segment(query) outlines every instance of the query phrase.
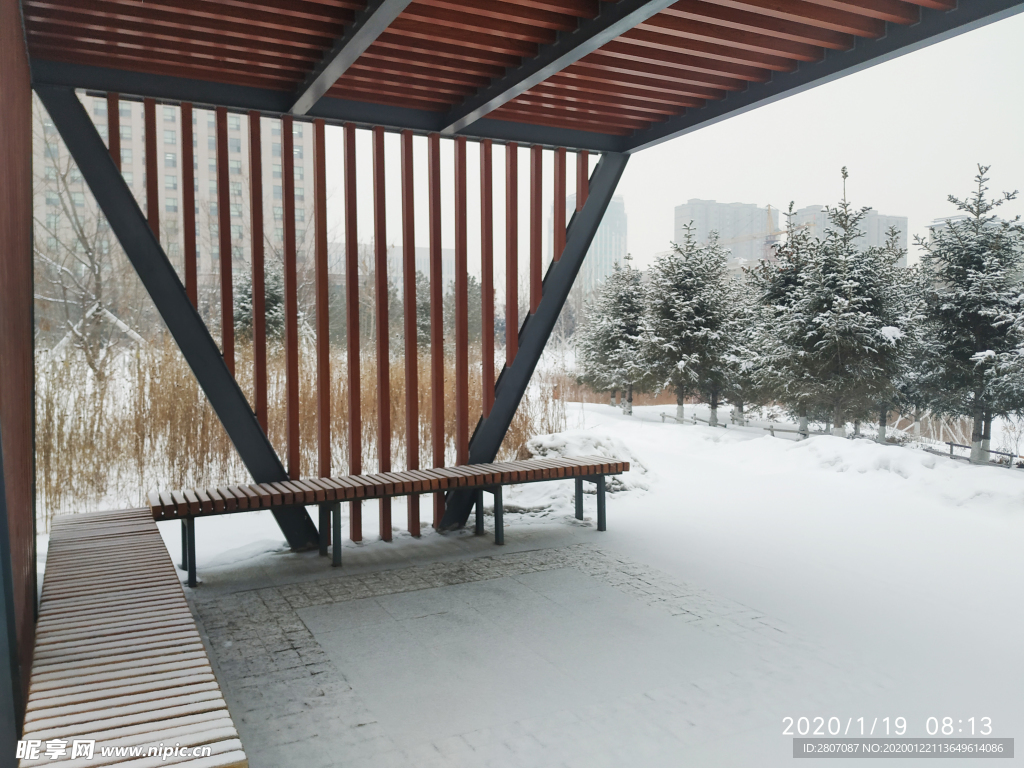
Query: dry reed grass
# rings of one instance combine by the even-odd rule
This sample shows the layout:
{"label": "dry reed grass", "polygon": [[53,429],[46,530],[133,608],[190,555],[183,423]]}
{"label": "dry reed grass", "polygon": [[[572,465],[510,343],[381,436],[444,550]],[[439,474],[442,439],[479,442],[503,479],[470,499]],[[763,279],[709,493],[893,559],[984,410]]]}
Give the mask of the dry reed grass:
{"label": "dry reed grass", "polygon": [[[41,356],[37,364],[36,411],[37,509],[42,527],[47,530],[51,516],[90,509],[141,506],[150,490],[225,484],[249,477],[237,454],[176,346],[170,341],[135,348],[121,356],[113,374],[99,384],[76,350],[50,362]],[[518,410],[499,453],[499,460],[523,455],[525,443],[534,436],[565,429],[565,405],[551,396],[559,385],[556,375],[538,373]],[[304,341],[300,350],[300,457],[302,475],[315,474],[317,466],[317,421],[315,352],[312,344]],[[335,474],[343,474],[349,465],[346,350],[334,347],[331,352],[331,399],[332,467]],[[364,472],[377,467],[376,358],[364,353],[360,363],[360,399]],[[268,434],[281,457],[286,449],[285,373],[283,348],[275,347],[268,354]],[[406,393],[403,357],[390,360],[392,467],[406,468],[407,443],[405,427]],[[429,354],[422,353],[418,362],[420,466],[432,466]],[[445,358],[445,464],[455,463],[454,360]],[[241,346],[236,349],[236,377],[243,392],[253,401],[252,348]],[[482,410],[480,363],[477,349],[470,367],[470,424],[475,424]]]}

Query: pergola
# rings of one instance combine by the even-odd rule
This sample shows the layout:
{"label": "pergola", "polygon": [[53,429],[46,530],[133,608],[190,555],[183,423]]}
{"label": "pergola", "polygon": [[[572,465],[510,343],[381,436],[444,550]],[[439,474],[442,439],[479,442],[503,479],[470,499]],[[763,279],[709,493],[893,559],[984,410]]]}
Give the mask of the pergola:
{"label": "pergola", "polygon": [[[297,383],[289,385],[288,455],[279,458],[266,436],[266,393],[257,380],[256,403],[249,403],[234,379],[230,226],[220,226],[225,327],[218,345],[197,311],[190,133],[182,136],[186,247],[182,280],[157,238],[155,142],[147,153],[149,207],[144,214],[119,173],[117,100],[144,100],[149,141],[155,104],[216,109],[220,125],[228,112],[246,113],[256,142],[261,116],[284,121],[285,259],[288,371],[296,372],[294,200],[289,200],[292,121],[315,124],[317,302],[327,302],[323,126],[345,126],[346,269],[354,275],[356,254],[355,129],[373,129],[375,235],[384,231],[383,135],[401,132],[405,282],[414,278],[412,136],[428,135],[430,220],[432,348],[441,347],[439,141],[455,143],[456,325],[456,440],[459,464],[493,461],[631,153],[1024,10],[1020,0],[319,0],[0,0],[0,514],[0,576],[3,582],[0,642],[0,745],[5,751],[17,723],[32,658],[36,593],[33,442],[32,91],[37,92],[103,212],[255,481],[270,482],[298,476]],[[504,144],[507,183],[514,183],[518,149],[528,147],[531,178],[528,315],[517,317],[516,236],[506,241],[508,334],[504,370],[493,378],[493,302],[492,151]],[[480,143],[484,350],[483,415],[471,433],[467,408],[466,245],[466,141]],[[540,191],[543,152],[554,150],[554,259],[542,272]],[[316,530],[302,507],[274,512],[289,542],[297,549],[316,541]],[[434,525],[447,529],[466,523],[471,499],[452,492],[435,502]],[[102,141],[75,90],[108,97],[109,141]],[[253,242],[256,358],[260,366],[263,253]],[[566,153],[576,153],[577,212],[565,221]],[[330,474],[329,401],[321,400],[319,474]],[[378,334],[378,397],[386,404],[388,340]],[[415,352],[415,298],[406,290],[406,344]],[[358,317],[350,318],[349,370],[358,365]],[[361,471],[359,436],[347,437],[354,462],[344,471]],[[434,415],[445,408],[434,366],[431,377]],[[377,269],[377,296],[387,296],[386,269]],[[318,382],[330,376],[325,352],[318,356]],[[263,230],[261,206],[252,204],[253,231]],[[386,246],[376,236],[376,264],[386,265]],[[260,174],[254,171],[250,195],[261,200]],[[419,385],[414,364],[405,374],[413,392]],[[381,472],[390,470],[389,448],[379,455]],[[435,429],[434,462],[445,460]],[[520,215],[513,204],[505,213],[508,222]],[[601,156],[591,174],[589,154]]]}

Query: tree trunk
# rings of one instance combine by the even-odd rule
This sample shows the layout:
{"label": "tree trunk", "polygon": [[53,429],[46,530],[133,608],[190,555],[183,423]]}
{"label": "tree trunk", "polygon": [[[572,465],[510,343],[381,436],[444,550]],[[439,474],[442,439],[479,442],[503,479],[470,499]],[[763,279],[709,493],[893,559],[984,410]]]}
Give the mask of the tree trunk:
{"label": "tree trunk", "polygon": [[919,441],[921,437],[921,426],[920,422],[923,414],[921,408],[915,408],[914,413],[913,435],[915,440]]}
{"label": "tree trunk", "polygon": [[808,420],[806,408],[802,408],[799,413],[798,420],[798,430],[803,440],[809,438]]}
{"label": "tree trunk", "polygon": [[677,405],[676,412],[676,419],[680,422],[684,420],[684,395],[681,388],[676,388],[676,401]]}
{"label": "tree trunk", "polygon": [[633,415],[633,395],[632,384],[629,384],[627,388],[627,394],[625,402],[625,406],[624,411],[626,415],[631,416]]}
{"label": "tree trunk", "polygon": [[845,422],[842,421],[842,415],[839,405],[834,408],[832,435],[839,437],[845,437]]}
{"label": "tree trunk", "polygon": [[718,409],[718,393],[715,391],[711,392],[710,405],[709,426],[714,427],[718,425],[717,411]]}
{"label": "tree trunk", "polygon": [[990,451],[991,447],[991,443],[992,423],[993,417],[991,413],[985,413],[982,438],[982,461],[989,462],[991,457]]}
{"label": "tree trunk", "polygon": [[614,391],[615,399],[615,403],[614,403],[616,406],[620,406],[620,393],[619,389]]}
{"label": "tree trunk", "polygon": [[854,433],[853,431],[854,436],[860,436],[860,420],[855,418],[854,425]]}
{"label": "tree trunk", "polygon": [[613,407],[614,407],[615,403],[615,391],[610,389],[609,394],[609,405]]}
{"label": "tree trunk", "polygon": [[888,416],[888,409],[886,405],[881,405],[879,413],[879,417],[877,438],[877,442],[882,443],[886,443],[886,432]]}
{"label": "tree trunk", "polygon": [[[982,447],[984,424],[984,415],[981,406],[975,406],[973,410],[973,420],[970,459],[971,463],[981,463],[988,460],[983,457]],[[980,397],[976,393],[975,398],[976,403],[980,401]]]}
{"label": "tree trunk", "polygon": [[740,426],[745,426],[744,405],[743,401],[738,401],[734,407],[735,419],[735,423]]}

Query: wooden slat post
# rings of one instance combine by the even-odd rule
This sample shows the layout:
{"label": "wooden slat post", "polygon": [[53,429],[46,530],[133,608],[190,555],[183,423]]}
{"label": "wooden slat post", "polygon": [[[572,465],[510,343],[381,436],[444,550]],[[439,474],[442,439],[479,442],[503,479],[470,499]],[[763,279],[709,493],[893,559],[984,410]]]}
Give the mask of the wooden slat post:
{"label": "wooden slat post", "polygon": [[[349,429],[348,439],[349,455],[349,474],[360,474],[362,469],[361,417],[360,398],[359,303],[358,264],[356,157],[356,126],[348,122],[344,127],[345,277],[346,283],[346,295],[348,403]],[[361,518],[361,502],[355,500],[350,503],[350,540],[362,541]]]}
{"label": "wooden slat post", "polygon": [[466,137],[455,138],[455,347],[456,464],[465,464],[468,458],[468,424],[469,420],[468,389],[468,285]]}
{"label": "wooden slat post", "polygon": [[482,302],[481,319],[482,401],[483,417],[489,415],[494,399],[494,295],[493,272],[493,184],[492,161],[492,140],[485,140],[480,143],[481,257],[481,298]]}
{"label": "wooden slat post", "polygon": [[218,233],[221,294],[222,352],[229,370],[234,374],[234,328],[233,305],[232,253],[230,207],[230,191],[227,124],[227,113],[225,108],[219,106],[216,110],[217,155],[217,189]]}
{"label": "wooden slat post", "polygon": [[[443,467],[445,463],[444,408],[443,297],[441,247],[440,161],[440,136],[436,133],[428,135],[428,210],[429,228],[431,360],[431,432],[434,467]],[[445,493],[435,493],[434,498],[433,526],[438,526],[444,513]]]}
{"label": "wooden slat post", "polygon": [[290,479],[301,478],[299,434],[299,370],[298,347],[297,263],[294,194],[294,171],[293,118],[285,115],[282,119],[282,178],[284,229],[284,290],[286,385],[286,436],[287,468]]}
{"label": "wooden slat post", "polygon": [[[376,384],[377,391],[378,441],[378,472],[385,473],[391,471],[390,372],[387,245],[386,220],[384,128],[376,125],[373,130],[373,143],[372,147],[375,278],[375,318],[377,369]],[[379,503],[379,524],[381,538],[385,541],[392,541],[391,510],[391,498],[380,498]]]}
{"label": "wooden slat post", "polygon": [[531,146],[530,168],[530,314],[535,313],[541,301],[543,276],[542,269],[542,192],[543,148],[539,145]]}
{"label": "wooden slat post", "polygon": [[108,93],[106,98],[107,104],[108,142],[108,147],[111,158],[119,172],[121,169],[120,141],[119,106],[119,97],[117,93]]}
{"label": "wooden slat post", "polygon": [[[403,263],[403,292],[405,361],[407,470],[419,470],[419,406],[417,318],[415,224],[414,208],[413,133],[407,129],[401,135],[402,223]],[[409,533],[416,538],[420,536],[419,495],[413,494],[407,498],[407,525]]]}
{"label": "wooden slat post", "polygon": [[576,184],[576,212],[581,212],[588,196],[589,184],[589,153],[585,150],[577,153]]}
{"label": "wooden slat post", "polygon": [[182,164],[181,170],[182,188],[184,255],[184,268],[186,292],[193,305],[198,307],[198,287],[197,270],[194,153],[193,108],[191,103],[183,102],[181,108]]}
{"label": "wooden slat post", "polygon": [[265,433],[268,429],[267,356],[266,333],[265,275],[261,126],[260,112],[249,111],[250,185],[250,212],[252,291],[254,373],[254,395],[256,416]]}
{"label": "wooden slat post", "polygon": [[554,154],[554,192],[553,215],[553,261],[558,261],[565,247],[566,231],[566,149],[559,147]]}
{"label": "wooden slat post", "polygon": [[147,97],[144,101],[145,151],[147,220],[151,230],[159,242],[160,238],[159,227],[159,180],[158,167],[159,155],[157,147],[155,108],[155,100]]}
{"label": "wooden slat post", "polygon": [[506,144],[506,308],[506,366],[511,366],[517,353],[519,324],[518,319],[518,186],[517,143]]}
{"label": "wooden slat post", "polygon": [[[318,118],[314,123],[314,187],[315,281],[317,380],[318,473],[320,477],[329,477],[331,473],[330,334],[328,267],[325,140],[325,122]],[[320,555],[326,555],[331,529],[331,504],[321,502],[319,510]]]}

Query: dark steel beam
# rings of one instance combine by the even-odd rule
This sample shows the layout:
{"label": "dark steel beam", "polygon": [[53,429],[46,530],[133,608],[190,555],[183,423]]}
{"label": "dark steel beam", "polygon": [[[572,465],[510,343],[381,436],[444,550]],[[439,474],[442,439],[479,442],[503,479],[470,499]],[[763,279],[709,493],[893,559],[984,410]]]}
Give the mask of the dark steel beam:
{"label": "dark steel beam", "polygon": [[[289,479],[284,468],[198,312],[189,299],[184,286],[153,233],[128,187],[112,161],[102,140],[78,97],[70,88],[36,86],[36,90],[107,220],[199,383],[246,467],[256,482],[276,482]],[[318,544],[318,532],[303,507],[274,510],[275,517],[290,545],[296,549],[312,548]]]}
{"label": "dark steel beam", "polygon": [[920,21],[912,26],[887,22],[885,34],[878,39],[856,38],[854,46],[846,51],[826,50],[824,58],[816,62],[802,62],[792,72],[773,72],[767,82],[750,84],[745,91],[727,93],[724,99],[707,103],[702,109],[692,109],[627,137],[625,151],[631,153],[645,149],[732,117],[901,56],[1024,11],[1024,3],[1020,0],[973,0],[959,3],[953,10],[945,11],[921,6]]}
{"label": "dark steel beam", "polygon": [[391,23],[409,4],[411,0],[370,0],[364,8],[356,13],[352,21],[295,93],[294,102],[289,111],[296,115],[307,115],[314,105],[355,62]]}
{"label": "dark steel beam", "polygon": [[[519,333],[517,354],[511,365],[506,365],[496,384],[495,400],[490,415],[480,420],[470,442],[468,463],[488,463],[494,460],[579,271],[628,160],[628,155],[608,153],[601,158],[590,181],[587,200],[582,209],[574,214],[568,228],[565,247],[559,260],[552,263],[544,279],[543,294],[535,313],[528,316]],[[473,501],[473,491],[451,491],[448,496],[445,513],[439,529],[446,530],[462,527],[469,518]]]}
{"label": "dark steel beam", "polygon": [[[291,94],[280,91],[118,69],[34,59],[31,63],[33,84],[37,86],[54,85],[107,93],[114,92],[133,98],[149,97],[171,103],[190,102],[201,108],[222,106],[234,111],[257,111],[266,116],[287,115],[291,102]],[[303,117],[310,119],[321,118],[331,125],[353,124],[368,129],[378,125],[395,130],[410,130],[422,135],[439,131],[444,113],[390,105],[384,105],[325,96]],[[624,148],[623,137],[587,131],[545,126],[489,118],[478,121],[461,133],[468,138],[489,138],[502,142],[515,141],[525,144],[538,144],[552,148],[562,146],[572,149],[585,149],[596,152],[619,152]]]}
{"label": "dark steel beam", "polygon": [[674,0],[620,0],[614,3],[600,3],[597,15],[591,19],[580,19],[575,30],[558,32],[555,42],[540,47],[535,57],[524,59],[520,65],[510,70],[446,113],[442,133],[451,134],[458,132],[548,78],[673,4]]}

